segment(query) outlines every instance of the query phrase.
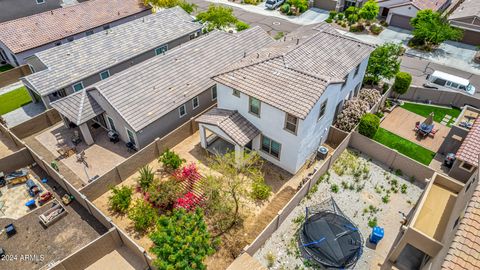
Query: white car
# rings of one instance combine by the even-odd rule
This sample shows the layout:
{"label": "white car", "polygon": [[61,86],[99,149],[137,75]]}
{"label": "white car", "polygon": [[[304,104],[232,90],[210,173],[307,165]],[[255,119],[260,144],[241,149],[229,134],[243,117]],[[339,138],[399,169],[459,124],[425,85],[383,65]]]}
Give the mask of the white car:
{"label": "white car", "polygon": [[267,0],[265,4],[265,7],[269,9],[273,10],[277,8],[284,3],[285,0]]}
{"label": "white car", "polygon": [[445,88],[452,89],[458,91],[465,92],[471,95],[474,95],[476,91],[475,87],[466,79],[446,73],[439,71],[434,71],[431,75],[427,76],[427,83],[423,86],[430,88],[434,88],[438,89],[441,88]]}

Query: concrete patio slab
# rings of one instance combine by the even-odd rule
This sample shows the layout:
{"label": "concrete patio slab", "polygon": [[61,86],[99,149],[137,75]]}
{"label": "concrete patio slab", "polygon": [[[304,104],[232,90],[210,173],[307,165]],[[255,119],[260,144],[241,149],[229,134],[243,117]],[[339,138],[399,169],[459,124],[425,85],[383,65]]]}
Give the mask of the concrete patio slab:
{"label": "concrete patio slab", "polygon": [[426,118],[409,111],[399,107],[397,107],[390,113],[389,113],[381,123],[379,126],[406,139],[436,153],[447,136],[450,130],[450,128],[440,124],[441,123],[435,123],[435,129],[438,129],[437,133],[436,133],[434,138],[428,136],[424,138],[418,136],[414,130],[415,124],[417,122],[423,122]]}

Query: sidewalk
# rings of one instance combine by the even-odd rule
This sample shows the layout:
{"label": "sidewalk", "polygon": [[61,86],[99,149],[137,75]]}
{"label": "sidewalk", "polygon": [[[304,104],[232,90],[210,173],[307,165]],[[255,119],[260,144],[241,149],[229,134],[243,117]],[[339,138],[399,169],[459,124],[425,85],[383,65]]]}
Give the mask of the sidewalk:
{"label": "sidewalk", "polygon": [[317,23],[325,21],[329,17],[329,12],[327,11],[316,8],[311,8],[299,16],[287,16],[280,13],[278,9],[276,10],[270,10],[265,8],[265,1],[256,6],[252,5],[235,3],[225,0],[206,0],[206,1],[217,4],[222,4],[231,6],[239,8],[252,13],[260,14],[266,16],[275,17],[287,20],[291,22],[296,24],[305,25]]}
{"label": "sidewalk", "polygon": [[[439,48],[432,52],[426,52],[408,48],[406,48],[406,54],[418,57],[430,61],[434,63],[456,68],[462,70],[472,73],[480,74],[480,64],[473,63],[473,58],[478,49],[474,46],[473,46],[457,42],[450,41],[446,41],[439,46]],[[408,41],[412,36],[410,31],[394,27],[388,27],[377,36],[365,34],[360,34],[343,31],[337,29],[339,32],[353,38],[369,43],[379,45],[387,42],[400,43],[406,47]]]}

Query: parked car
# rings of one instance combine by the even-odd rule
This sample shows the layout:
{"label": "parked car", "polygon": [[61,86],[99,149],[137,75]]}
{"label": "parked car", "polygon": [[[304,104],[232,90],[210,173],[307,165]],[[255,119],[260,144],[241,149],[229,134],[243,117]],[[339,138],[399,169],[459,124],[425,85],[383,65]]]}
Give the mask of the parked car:
{"label": "parked car", "polygon": [[265,4],[265,7],[269,9],[273,10],[277,8],[284,3],[285,0],[267,0]]}
{"label": "parked car", "polygon": [[466,79],[453,75],[439,71],[434,71],[432,74],[427,76],[427,83],[424,84],[425,87],[430,88],[435,88],[437,89],[442,88],[446,88],[467,93],[471,95],[474,95],[476,91],[475,87]]}

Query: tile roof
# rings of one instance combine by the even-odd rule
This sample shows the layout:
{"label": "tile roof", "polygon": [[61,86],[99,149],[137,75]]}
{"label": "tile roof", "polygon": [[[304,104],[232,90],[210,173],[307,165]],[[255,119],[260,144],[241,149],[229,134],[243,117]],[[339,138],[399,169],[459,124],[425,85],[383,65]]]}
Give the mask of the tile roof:
{"label": "tile roof", "polygon": [[444,7],[445,4],[451,0],[412,0],[411,2],[421,10],[431,9],[432,10],[437,11]]}
{"label": "tile roof", "polygon": [[197,122],[201,123],[214,125],[218,127],[223,131],[237,144],[241,146],[245,146],[247,144],[258,135],[260,134],[260,131],[250,122],[239,113],[236,111],[229,110],[217,108],[213,108],[196,119]]}
{"label": "tile roof", "polygon": [[0,24],[0,41],[6,45],[13,53],[18,53],[24,51],[68,37],[73,35],[138,13],[148,9],[138,0],[91,0],[64,8],[60,8],[45,12],[5,22]]}
{"label": "tile roof", "polygon": [[267,47],[263,48],[226,68],[215,76],[214,80],[260,100],[302,119],[306,117],[330,83],[340,83],[344,81],[344,77],[366,58],[375,47],[344,36],[332,30],[323,24],[308,28],[314,31],[308,36],[301,32],[295,32],[284,39],[276,42]]}
{"label": "tile roof", "polygon": [[274,41],[267,33],[259,27],[255,27],[235,34],[218,31],[211,32],[168,51],[163,55],[152,58],[114,75],[107,79],[92,85],[115,109],[134,130],[138,131],[157,120],[164,115],[185,103],[215,84],[211,77],[230,63],[240,60],[244,55],[263,47]]}
{"label": "tile roof", "polygon": [[191,17],[181,8],[177,7],[160,11],[154,14],[149,15],[75,41],[37,53],[36,57],[46,65],[47,69],[34,73],[24,78],[23,81],[41,95],[46,95],[73,84],[87,77],[98,73],[120,63],[174,40],[193,32],[200,31],[201,24],[193,22]]}
{"label": "tile roof", "polygon": [[456,157],[461,160],[468,162],[472,165],[478,165],[478,160],[480,153],[480,118],[477,118],[474,123],[461,145],[456,154]]}
{"label": "tile roof", "polygon": [[61,114],[67,117],[69,120],[77,125],[84,123],[96,116],[102,114],[104,111],[98,103],[89,94],[85,89],[80,91],[72,94],[62,99],[52,102],[51,105],[54,108]]}
{"label": "tile roof", "polygon": [[475,17],[480,17],[480,1],[476,0],[464,0],[464,2],[462,3],[450,14],[449,19],[456,19],[461,18],[472,17],[477,16]]}
{"label": "tile roof", "polygon": [[459,223],[457,231],[443,263],[442,269],[459,270],[463,270],[480,269],[480,185],[477,185],[471,199],[468,204],[463,217]]}

